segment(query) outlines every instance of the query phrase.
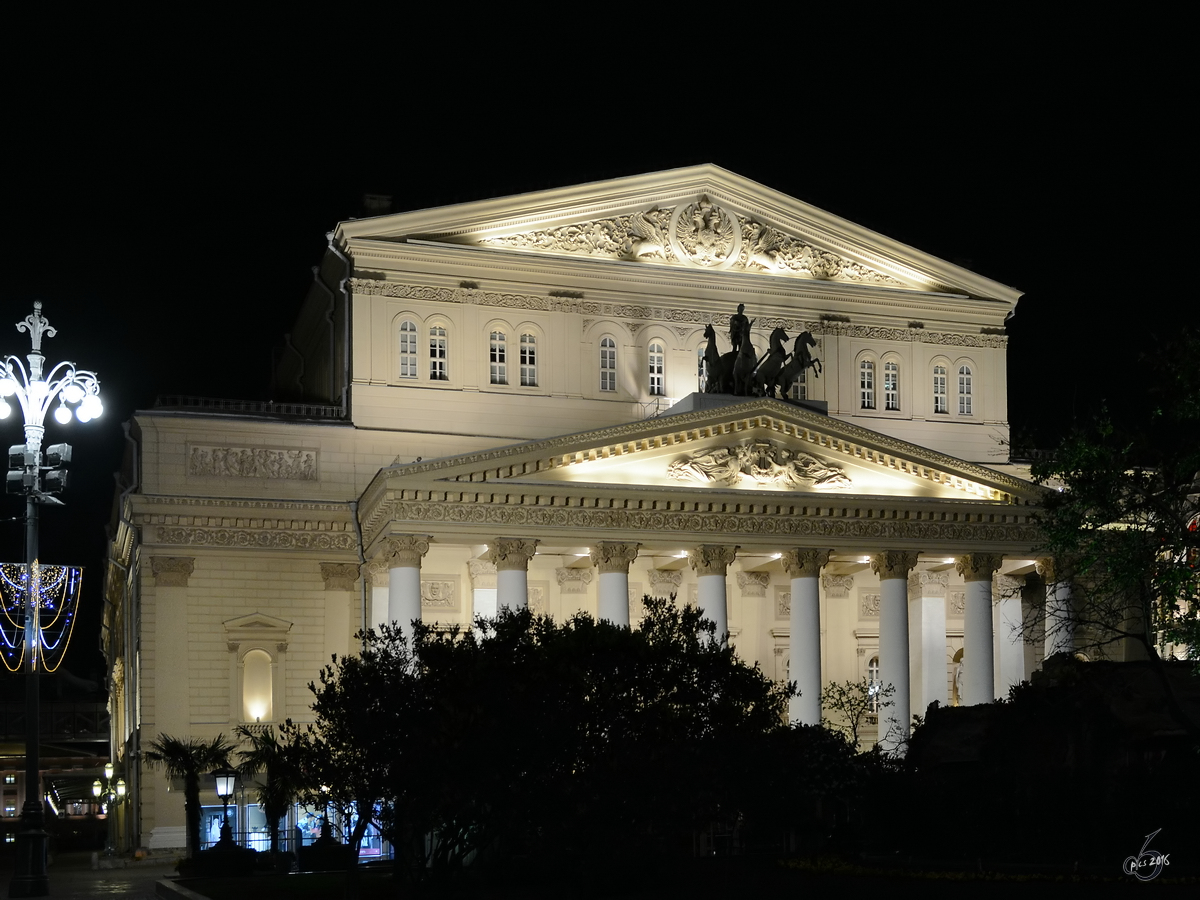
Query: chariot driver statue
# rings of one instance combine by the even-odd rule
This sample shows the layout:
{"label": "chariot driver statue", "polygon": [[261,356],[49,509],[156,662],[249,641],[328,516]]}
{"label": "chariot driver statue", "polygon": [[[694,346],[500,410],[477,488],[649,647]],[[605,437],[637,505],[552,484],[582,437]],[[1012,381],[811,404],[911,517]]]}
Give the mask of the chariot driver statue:
{"label": "chariot driver statue", "polygon": [[743,333],[748,332],[750,324],[749,319],[744,314],[745,304],[739,304],[737,308],[737,313],[730,317],[729,331],[732,349],[735,354],[738,352],[742,339]]}

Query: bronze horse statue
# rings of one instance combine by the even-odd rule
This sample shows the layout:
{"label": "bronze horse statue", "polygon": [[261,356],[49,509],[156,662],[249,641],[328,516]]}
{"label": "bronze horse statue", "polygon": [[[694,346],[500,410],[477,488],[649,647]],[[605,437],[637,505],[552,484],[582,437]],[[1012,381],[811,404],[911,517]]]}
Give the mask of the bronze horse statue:
{"label": "bronze horse statue", "polygon": [[[738,353],[731,351],[723,354],[718,350],[715,330],[711,324],[705,326],[704,335],[707,341],[704,357],[706,375],[704,393],[714,393],[737,394],[734,376],[735,361],[738,357]],[[749,326],[743,326],[743,332],[746,337],[749,333]],[[749,351],[753,360],[753,347]]]}
{"label": "bronze horse statue", "polygon": [[805,331],[796,337],[793,351],[788,361],[778,372],[774,379],[765,383],[766,396],[775,397],[777,388],[781,397],[786,397],[792,386],[807,369],[812,368],[815,376],[819,378],[822,371],[821,361],[809,352],[809,347],[815,347],[817,342],[809,331]]}
{"label": "bronze horse statue", "polygon": [[769,350],[759,364],[755,374],[754,383],[755,393],[770,397],[774,396],[775,383],[789,355],[783,346],[788,337],[782,327],[776,327],[772,332],[769,339]]}

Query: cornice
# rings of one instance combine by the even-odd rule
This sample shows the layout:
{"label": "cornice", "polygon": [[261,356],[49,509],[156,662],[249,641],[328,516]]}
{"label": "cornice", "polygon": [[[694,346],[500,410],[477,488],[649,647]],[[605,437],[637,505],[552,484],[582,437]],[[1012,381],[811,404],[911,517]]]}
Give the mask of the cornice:
{"label": "cornice", "polygon": [[349,505],[345,502],[329,501],[278,500],[263,498],[236,498],[205,496],[184,496],[149,494],[131,494],[131,513],[145,513],[150,507],[182,507],[204,509],[221,509],[269,510],[282,512],[337,513],[349,520]]}

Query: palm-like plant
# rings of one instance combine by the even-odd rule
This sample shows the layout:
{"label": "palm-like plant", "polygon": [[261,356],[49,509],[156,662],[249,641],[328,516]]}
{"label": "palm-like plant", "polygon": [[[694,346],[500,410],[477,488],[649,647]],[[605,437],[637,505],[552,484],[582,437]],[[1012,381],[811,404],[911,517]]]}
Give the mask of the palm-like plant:
{"label": "palm-like plant", "polygon": [[203,774],[228,765],[228,755],[236,747],[221,734],[207,741],[190,738],[179,738],[162,734],[148,743],[142,758],[152,766],[163,769],[169,778],[183,780],[184,787],[187,852],[190,857],[198,850],[200,842],[200,779]]}
{"label": "palm-like plant", "polygon": [[267,820],[270,833],[270,849],[272,854],[279,852],[278,839],[280,822],[287,814],[289,807],[302,788],[301,774],[288,744],[280,743],[273,729],[268,727],[263,730],[252,730],[243,725],[236,729],[237,735],[248,743],[248,748],[238,750],[241,762],[240,769],[245,777],[263,773],[266,779],[258,788],[256,796]]}

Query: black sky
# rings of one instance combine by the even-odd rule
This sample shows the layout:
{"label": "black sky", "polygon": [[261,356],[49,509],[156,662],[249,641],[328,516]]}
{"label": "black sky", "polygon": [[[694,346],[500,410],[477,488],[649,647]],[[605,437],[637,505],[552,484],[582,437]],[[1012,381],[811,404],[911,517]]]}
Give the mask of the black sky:
{"label": "black sky", "polygon": [[[102,669],[96,651],[104,536],[122,444],[121,423],[160,394],[268,397],[271,352],[289,328],[332,227],[358,212],[363,192],[391,194],[397,212],[707,162],[711,162],[1026,292],[1010,325],[1010,419],[1031,443],[1046,443],[1103,395],[1119,410],[1140,402],[1136,355],[1199,316],[1191,288],[1194,182],[1185,83],[1172,77],[1170,51],[1113,54],[1111,47],[1024,37],[1018,30],[989,46],[946,44],[878,55],[841,38],[816,55],[801,43],[775,56],[668,43],[640,50],[532,58],[525,48],[493,47],[485,61],[477,47],[430,39],[432,47],[347,50],[321,55],[276,46],[270,59],[219,45],[175,61],[170,43],[55,61],[68,75],[45,81],[9,58],[7,176],[0,190],[6,273],[0,284],[0,352],[25,354],[28,339],[12,328],[38,298],[59,334],[45,344],[48,361],[70,359],[99,373],[107,409],[102,420],[47,437],[72,441],[78,461],[66,511],[44,517],[43,559],[86,564],[85,608],[70,665],[84,675]],[[20,527],[10,524],[0,535],[5,559],[21,558]],[[306,46],[332,39],[311,23]],[[22,439],[11,418],[3,427],[8,443]]]}

